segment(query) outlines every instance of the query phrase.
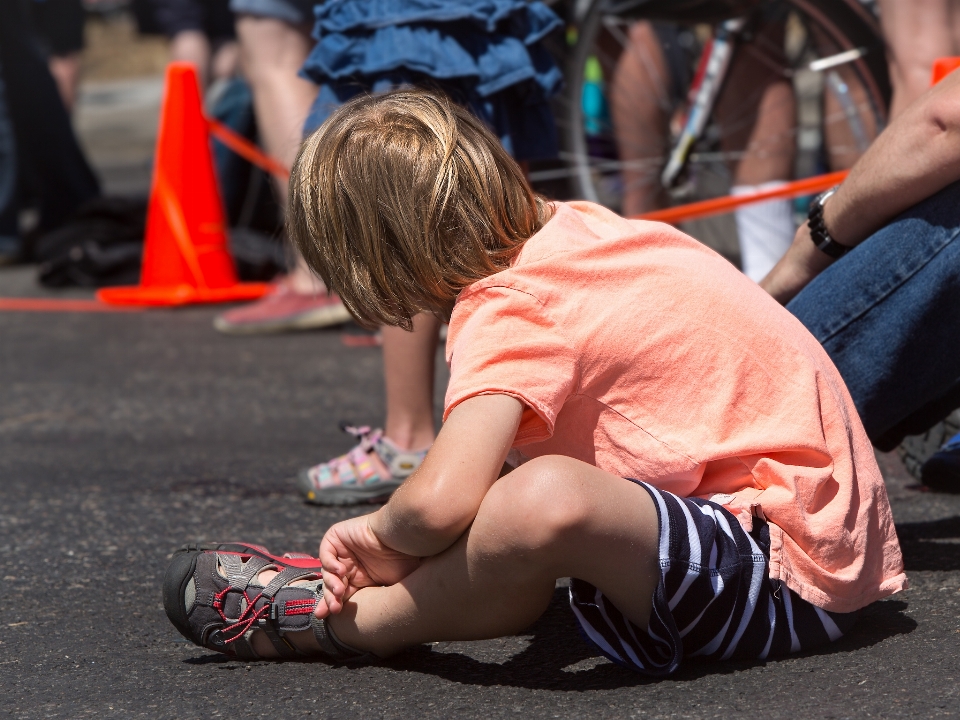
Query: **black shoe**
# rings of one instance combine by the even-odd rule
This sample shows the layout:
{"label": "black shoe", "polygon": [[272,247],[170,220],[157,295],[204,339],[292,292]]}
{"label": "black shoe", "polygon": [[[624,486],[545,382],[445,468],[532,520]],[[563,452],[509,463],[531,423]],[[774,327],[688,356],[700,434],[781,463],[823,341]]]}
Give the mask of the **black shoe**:
{"label": "black shoe", "polygon": [[921,482],[935,491],[947,493],[960,493],[960,433],[949,439],[941,448],[924,463],[921,469]]}

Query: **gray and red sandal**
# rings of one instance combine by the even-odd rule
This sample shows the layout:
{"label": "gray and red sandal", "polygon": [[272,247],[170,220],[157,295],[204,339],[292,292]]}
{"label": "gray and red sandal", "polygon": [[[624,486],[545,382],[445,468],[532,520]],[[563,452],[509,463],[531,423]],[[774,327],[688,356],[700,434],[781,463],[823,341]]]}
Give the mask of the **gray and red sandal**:
{"label": "gray and red sandal", "polygon": [[[302,651],[284,637],[289,633],[312,629],[321,649],[319,656],[344,662],[369,660],[371,656],[341,643],[332,633],[325,622],[314,617],[313,611],[323,595],[320,560],[298,552],[275,556],[262,546],[236,542],[222,543],[186,544],[175,553],[164,577],[163,598],[166,615],[184,637],[197,645],[244,660],[261,659],[253,649],[250,637],[258,630],[264,632],[282,659],[303,659],[315,656]],[[273,570],[278,573],[268,584],[262,585],[257,578],[265,570]]]}

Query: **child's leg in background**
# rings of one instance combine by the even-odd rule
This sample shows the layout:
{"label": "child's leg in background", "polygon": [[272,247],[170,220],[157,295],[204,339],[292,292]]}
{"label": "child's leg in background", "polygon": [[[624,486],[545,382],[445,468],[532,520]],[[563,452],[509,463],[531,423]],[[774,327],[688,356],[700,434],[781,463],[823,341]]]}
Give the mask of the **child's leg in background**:
{"label": "child's leg in background", "polygon": [[[543,613],[553,596],[556,578],[574,576],[598,586],[640,629],[647,626],[653,593],[659,581],[657,512],[650,495],[643,487],[576,460],[555,456],[532,460],[498,481],[487,494],[472,526],[449,550],[427,559],[416,571],[396,585],[361,589],[329,623],[340,640],[349,645],[384,657],[419,643],[444,640],[472,640],[502,636],[525,629]],[[275,656],[271,643],[259,633],[254,640],[255,650],[264,657]],[[306,650],[316,646],[311,630],[288,637]]]}
{"label": "child's leg in background", "polygon": [[433,394],[435,362],[440,321],[433,315],[420,314],[414,318],[414,331],[410,332],[394,327],[383,327],[383,348],[384,374],[387,406],[386,411],[385,434],[400,450],[419,450],[429,447],[435,438],[433,411]]}

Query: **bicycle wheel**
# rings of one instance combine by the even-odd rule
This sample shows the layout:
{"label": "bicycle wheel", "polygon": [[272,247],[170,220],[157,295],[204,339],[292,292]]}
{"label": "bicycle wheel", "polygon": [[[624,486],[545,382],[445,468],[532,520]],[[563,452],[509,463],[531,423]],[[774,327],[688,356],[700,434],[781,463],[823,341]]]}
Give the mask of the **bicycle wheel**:
{"label": "bicycle wheel", "polygon": [[[745,152],[729,149],[732,136],[754,121],[748,110],[763,88],[735,87],[744,99],[742,116],[727,111],[722,123],[712,120],[691,152],[681,185],[667,189],[659,185],[660,174],[669,153],[668,124],[677,109],[663,90],[669,77],[651,97],[651,83],[635,92],[619,80],[628,61],[636,63],[643,41],[635,35],[645,6],[637,3],[629,15],[614,13],[625,5],[608,0],[593,0],[578,25],[579,35],[568,70],[569,91],[563,123],[564,155],[575,195],[627,214],[660,206],[725,194],[731,183],[731,169]],[[794,89],[788,101],[796,104],[795,121],[770,141],[779,146],[772,152],[791,154],[789,174],[799,177],[850,167],[883,128],[890,90],[883,44],[877,21],[857,0],[784,0],[773,5],[766,3],[754,15],[754,31],[739,39],[736,53],[749,53],[756,66],[776,66]],[[651,133],[630,133],[629,125],[650,119],[652,104],[661,108],[660,126]],[[858,50],[862,56],[834,66],[841,53]],[[644,183],[648,207],[636,208],[638,188]],[[652,77],[650,58],[640,58]],[[779,35],[763,30],[780,24]],[[719,102],[732,90],[726,83]]]}

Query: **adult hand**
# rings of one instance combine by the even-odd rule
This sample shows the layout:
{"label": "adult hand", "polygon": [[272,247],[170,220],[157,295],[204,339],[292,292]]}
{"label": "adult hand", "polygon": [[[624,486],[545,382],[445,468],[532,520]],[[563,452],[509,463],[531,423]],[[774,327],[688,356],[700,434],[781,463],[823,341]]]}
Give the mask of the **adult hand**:
{"label": "adult hand", "polygon": [[370,527],[369,514],[337,523],[328,530],[320,543],[319,558],[323,564],[324,602],[318,603],[315,614],[319,619],[342,611],[344,602],[363,587],[391,585],[397,583],[416,569],[420,562],[419,558],[396,551],[382,544]]}
{"label": "adult hand", "polygon": [[760,286],[779,302],[784,305],[792,299],[815,277],[832,263],[833,259],[818,249],[813,243],[808,223],[804,223],[797,231],[793,242],[788,251],[761,282]]}

